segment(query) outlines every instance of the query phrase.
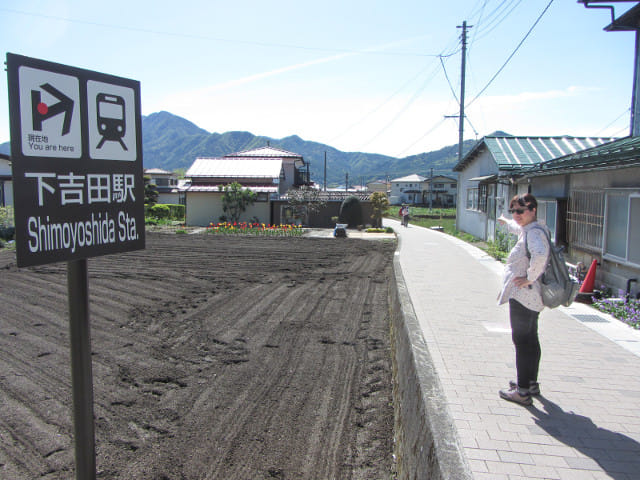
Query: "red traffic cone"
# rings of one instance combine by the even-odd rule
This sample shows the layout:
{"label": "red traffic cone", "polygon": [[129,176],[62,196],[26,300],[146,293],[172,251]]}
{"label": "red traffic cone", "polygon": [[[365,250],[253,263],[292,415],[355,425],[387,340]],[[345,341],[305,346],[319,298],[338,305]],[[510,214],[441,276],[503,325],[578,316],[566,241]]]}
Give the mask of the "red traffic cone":
{"label": "red traffic cone", "polygon": [[597,266],[597,261],[595,258],[592,262],[580,288],[579,293],[591,293],[594,291],[596,270]]}

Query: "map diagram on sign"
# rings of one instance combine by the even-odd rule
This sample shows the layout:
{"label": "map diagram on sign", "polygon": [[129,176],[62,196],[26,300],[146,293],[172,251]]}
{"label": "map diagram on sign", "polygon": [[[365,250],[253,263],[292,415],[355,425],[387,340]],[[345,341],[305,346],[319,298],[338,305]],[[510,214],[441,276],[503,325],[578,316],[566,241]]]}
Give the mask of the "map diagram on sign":
{"label": "map diagram on sign", "polygon": [[74,101],[47,82],[39,87],[60,101],[52,105],[48,105],[42,101],[41,90],[31,90],[33,130],[38,131],[43,131],[43,121],[60,114],[64,114],[61,136],[69,133],[73,111]]}
{"label": "map diagram on sign", "polygon": [[34,68],[23,66],[19,69],[20,87],[19,91],[20,107],[20,137],[23,155],[33,157],[80,158],[82,154],[82,143],[79,101],[79,83],[76,77]]}
{"label": "map diagram on sign", "polygon": [[130,161],[136,161],[136,150],[135,97],[133,88],[90,80],[87,83],[87,97],[89,148],[89,154],[92,159]]}

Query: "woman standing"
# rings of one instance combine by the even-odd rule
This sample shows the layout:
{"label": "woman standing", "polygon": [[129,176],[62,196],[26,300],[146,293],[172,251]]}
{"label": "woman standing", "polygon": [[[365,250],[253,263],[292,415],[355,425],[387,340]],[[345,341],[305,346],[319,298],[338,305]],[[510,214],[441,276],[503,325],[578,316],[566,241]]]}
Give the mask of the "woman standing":
{"label": "woman standing", "polygon": [[523,194],[512,197],[509,210],[512,215],[512,221],[502,216],[497,220],[508,227],[509,231],[518,235],[518,240],[508,257],[505,269],[502,289],[498,299],[500,305],[509,302],[509,311],[513,342],[515,347],[516,359],[517,381],[511,381],[508,389],[499,391],[500,398],[524,405],[532,405],[532,395],[539,395],[538,373],[541,351],[538,335],[538,317],[543,307],[539,278],[545,270],[550,248],[547,238],[547,228],[537,222],[537,201],[532,194]]}

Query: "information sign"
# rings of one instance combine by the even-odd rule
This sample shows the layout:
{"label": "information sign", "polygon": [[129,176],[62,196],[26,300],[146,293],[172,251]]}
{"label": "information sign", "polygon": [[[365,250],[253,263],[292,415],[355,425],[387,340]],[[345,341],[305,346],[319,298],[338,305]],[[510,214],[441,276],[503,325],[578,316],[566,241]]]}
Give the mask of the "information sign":
{"label": "information sign", "polygon": [[11,155],[13,174],[17,262],[19,267],[80,259],[101,255],[141,249],[145,246],[144,221],[144,192],[141,126],[140,85],[137,81],[8,53],[7,58],[11,136]]}

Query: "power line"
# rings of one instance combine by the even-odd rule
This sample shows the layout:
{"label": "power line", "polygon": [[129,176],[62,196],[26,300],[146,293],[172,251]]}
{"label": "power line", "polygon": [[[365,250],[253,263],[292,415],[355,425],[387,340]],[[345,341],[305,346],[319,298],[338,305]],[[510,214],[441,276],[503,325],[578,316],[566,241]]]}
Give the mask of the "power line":
{"label": "power line", "polygon": [[428,84],[435,76],[436,70],[434,70],[431,75],[431,76],[426,79],[422,85],[410,98],[400,110],[393,118],[390,122],[389,122],[380,130],[367,142],[363,145],[365,146],[369,144],[374,141],[377,137],[389,128],[392,124],[396,122],[399,117],[403,114],[418,97],[424,90]]}
{"label": "power line", "polygon": [[122,30],[141,33],[186,38],[219,42],[275,48],[284,48],[311,51],[346,53],[369,55],[402,56],[429,57],[437,57],[441,54],[416,53],[412,52],[388,51],[375,51],[371,49],[360,50],[305,46],[301,45],[254,41],[242,39],[232,39],[191,33],[175,32],[163,30],[157,30],[121,25],[98,22],[74,18],[43,14],[0,7],[0,11],[16,14],[83,25]]}
{"label": "power line", "polygon": [[[602,132],[610,127],[615,123],[622,117],[630,112],[631,108],[627,108],[627,109],[615,118],[615,119],[605,126],[598,131],[595,136],[599,136]],[[624,128],[628,128],[628,124],[627,126]]]}
{"label": "power line", "polygon": [[[510,3],[505,6],[505,8],[500,11],[497,10],[508,1],[504,0],[500,5],[489,14],[488,19],[488,25],[482,29],[478,28],[476,38],[476,40],[483,39],[504,22],[519,5],[523,0],[509,0]],[[491,18],[495,13],[495,18]],[[498,16],[502,14],[502,18]],[[475,27],[478,27],[477,23]]]}
{"label": "power line", "polygon": [[429,135],[439,127],[445,122],[447,118],[445,117],[435,124],[425,133],[419,138],[410,145],[407,147],[397,155],[396,154],[396,158],[402,158],[403,155],[409,150],[414,147],[417,143],[421,141]]}
{"label": "power line", "polygon": [[514,56],[532,32],[554,1],[555,0],[550,0],[546,7],[544,9],[533,24],[524,37],[519,43],[504,63],[500,68],[493,76],[489,81],[471,101],[466,105],[467,107],[474,103],[487,89],[502,71]]}
{"label": "power line", "polygon": [[454,98],[458,104],[460,103],[454,88],[450,80],[445,66],[442,57],[440,57],[440,60],[445,77],[450,88],[452,94]]}
{"label": "power line", "polygon": [[366,114],[339,134],[330,140],[332,142],[337,139],[341,137],[360,124],[379,110],[389,102],[407,86],[427,70],[430,65],[429,64],[415,75],[406,82],[390,96],[380,104]]}

